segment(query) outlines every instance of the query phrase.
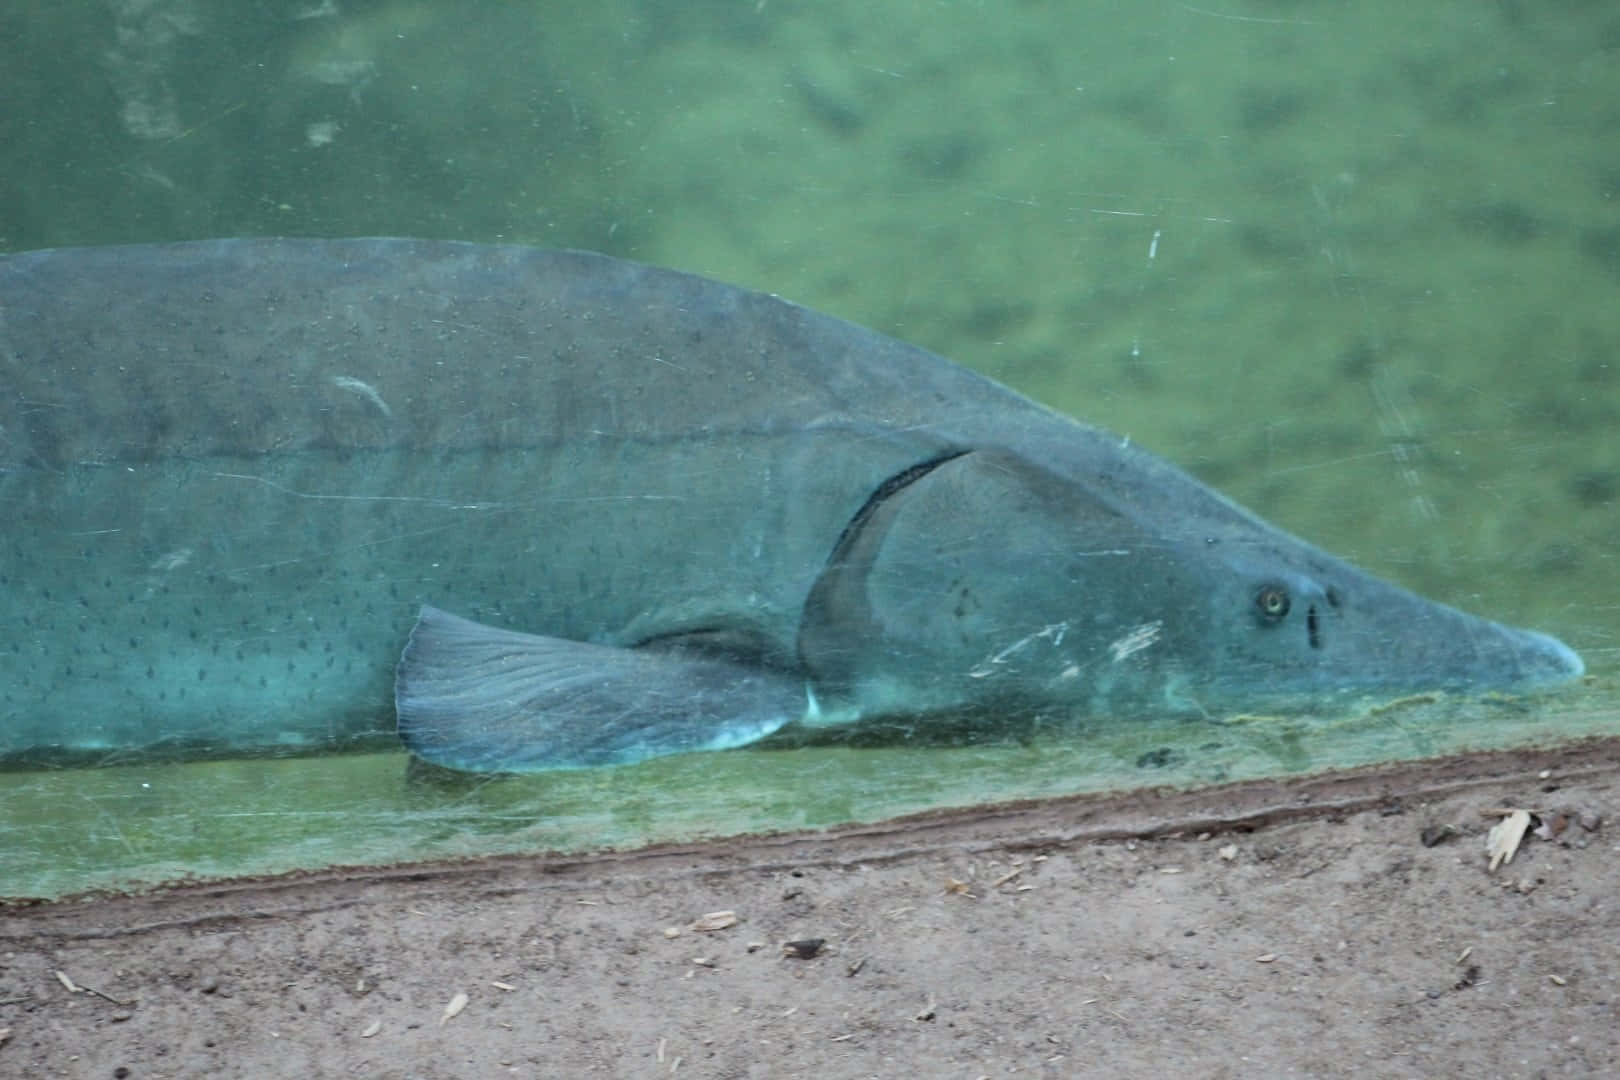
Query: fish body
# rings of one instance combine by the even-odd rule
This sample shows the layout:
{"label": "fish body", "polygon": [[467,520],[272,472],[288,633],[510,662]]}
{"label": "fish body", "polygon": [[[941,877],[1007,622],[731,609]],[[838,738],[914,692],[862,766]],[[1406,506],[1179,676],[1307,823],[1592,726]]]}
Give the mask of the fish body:
{"label": "fish body", "polygon": [[1276,529],[1165,461],[925,351],[786,302],[685,274],[585,253],[398,239],[236,240],[21,253],[0,258],[0,608],[10,635],[0,649],[0,762],[302,751],[394,741],[452,769],[529,771],[631,762],[666,753],[744,745],[790,725],[836,725],[884,717],[1071,715],[1214,714],[1373,693],[1535,687],[1575,678],[1582,662],[1562,643],[1428,602]]}

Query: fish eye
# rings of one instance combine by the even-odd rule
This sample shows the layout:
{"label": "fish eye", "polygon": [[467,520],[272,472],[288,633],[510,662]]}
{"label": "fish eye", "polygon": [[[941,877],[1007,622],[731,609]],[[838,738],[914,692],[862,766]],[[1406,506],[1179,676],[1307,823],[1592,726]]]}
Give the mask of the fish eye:
{"label": "fish eye", "polygon": [[1285,587],[1275,584],[1267,584],[1261,586],[1255,593],[1255,606],[1260,617],[1267,622],[1274,622],[1286,616],[1291,606],[1289,594]]}

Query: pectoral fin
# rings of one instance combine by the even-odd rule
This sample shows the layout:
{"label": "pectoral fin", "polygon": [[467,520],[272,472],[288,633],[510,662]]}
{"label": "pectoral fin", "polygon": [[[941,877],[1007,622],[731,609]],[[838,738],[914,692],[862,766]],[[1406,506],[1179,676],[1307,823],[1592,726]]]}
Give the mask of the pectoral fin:
{"label": "pectoral fin", "polygon": [[677,648],[627,649],[498,629],[424,606],[396,669],[395,695],[400,737],[410,751],[434,765],[471,772],[531,772],[632,763],[663,755],[743,746],[770,734],[805,712],[806,695],[801,681],[781,672]]}

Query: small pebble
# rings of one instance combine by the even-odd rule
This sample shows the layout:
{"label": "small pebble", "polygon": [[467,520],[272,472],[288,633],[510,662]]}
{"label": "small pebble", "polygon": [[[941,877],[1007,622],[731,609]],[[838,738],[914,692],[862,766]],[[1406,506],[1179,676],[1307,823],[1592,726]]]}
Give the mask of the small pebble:
{"label": "small pebble", "polygon": [[825,943],[825,939],[819,938],[811,938],[786,942],[783,946],[784,953],[791,957],[806,960],[813,958],[819,953]]}

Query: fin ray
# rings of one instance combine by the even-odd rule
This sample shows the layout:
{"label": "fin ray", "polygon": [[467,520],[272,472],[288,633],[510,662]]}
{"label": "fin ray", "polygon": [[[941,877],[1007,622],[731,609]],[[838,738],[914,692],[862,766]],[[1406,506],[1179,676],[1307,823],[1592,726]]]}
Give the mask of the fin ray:
{"label": "fin ray", "polygon": [[396,669],[395,696],[400,738],[415,755],[433,764],[470,772],[534,772],[637,762],[661,755],[746,745],[770,734],[804,713],[806,699],[802,681],[775,670],[677,650],[620,648],[494,628],[424,605]]}

